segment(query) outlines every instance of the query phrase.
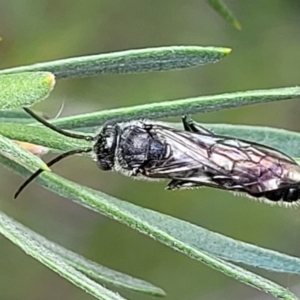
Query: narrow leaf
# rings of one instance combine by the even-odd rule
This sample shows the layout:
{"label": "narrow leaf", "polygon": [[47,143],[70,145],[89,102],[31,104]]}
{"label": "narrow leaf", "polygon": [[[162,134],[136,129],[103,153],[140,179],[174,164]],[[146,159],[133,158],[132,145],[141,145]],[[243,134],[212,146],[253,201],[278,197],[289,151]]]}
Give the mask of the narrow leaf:
{"label": "narrow leaf", "polygon": [[26,231],[32,238],[40,243],[48,249],[52,251],[64,259],[69,264],[89,277],[96,280],[119,287],[156,296],[163,296],[165,295],[164,291],[157,287],[147,282],[107,268],[85,258],[44,238],[44,237],[36,233],[29,229],[24,227],[24,231]]}
{"label": "narrow leaf", "polygon": [[18,223],[1,212],[0,213],[0,232],[13,243],[17,245],[26,253],[39,261],[57,273],[85,291],[89,293],[98,299],[105,300],[124,300],[124,298],[117,294],[110,291],[87,277],[68,264],[60,257],[30,237],[22,225]]}
{"label": "narrow leaf", "polygon": [[57,79],[66,78],[70,78],[92,76],[102,74],[114,74],[135,73],[159,71],[164,71],[194,67],[216,62],[231,52],[230,48],[214,47],[186,46],[171,46],[167,47],[162,47],[130,50],[112,53],[78,57],[70,58],[14,68],[2,70],[0,74],[8,74],[27,71],[48,71],[53,73]]}
{"label": "narrow leaf", "polygon": [[217,12],[225,19],[234,27],[239,30],[241,30],[241,25],[239,21],[235,18],[233,14],[228,8],[222,0],[208,0],[208,2],[213,9]]}
{"label": "narrow leaf", "polygon": [[53,131],[48,128],[40,126],[25,126],[21,124],[2,123],[0,127],[0,134],[11,139],[35,144],[44,146],[52,149],[61,150],[71,150],[76,148],[90,146],[87,142],[64,136]]}
{"label": "narrow leaf", "polygon": [[42,161],[39,157],[24,149],[9,139],[0,135],[0,154],[1,154],[6,157],[25,167],[26,167],[30,165],[36,168],[37,169],[41,169],[46,171],[50,171],[50,170],[44,161]]}
{"label": "narrow leaf", "polygon": [[68,129],[95,126],[99,126],[107,121],[126,121],[134,119],[140,119],[144,118],[153,119],[175,116],[181,116],[185,114],[189,114],[204,113],[239,107],[256,104],[300,98],[300,87],[289,87],[287,88],[260,90],[222,94],[175,100],[147,104],[100,111],[83,115],[69,117],[56,119],[52,123],[60,127]]}
{"label": "narrow leaf", "polygon": [[54,87],[55,81],[54,77],[51,73],[47,72],[29,72],[25,73],[21,73],[17,74],[5,75],[0,76],[0,110],[7,110],[19,108],[25,106],[30,106],[46,98]]}
{"label": "narrow leaf", "polygon": [[[20,110],[10,110],[0,111],[0,124],[3,123],[10,123],[25,124],[29,124],[34,122],[34,121],[31,116],[22,109],[18,109]],[[37,112],[38,114],[47,119],[49,119],[49,117],[44,114]]]}
{"label": "narrow leaf", "polygon": [[12,119],[31,119],[32,122],[32,119],[29,114],[27,114],[24,110],[20,109],[22,110],[16,110],[4,111],[0,111],[0,119],[7,119],[5,118]]}

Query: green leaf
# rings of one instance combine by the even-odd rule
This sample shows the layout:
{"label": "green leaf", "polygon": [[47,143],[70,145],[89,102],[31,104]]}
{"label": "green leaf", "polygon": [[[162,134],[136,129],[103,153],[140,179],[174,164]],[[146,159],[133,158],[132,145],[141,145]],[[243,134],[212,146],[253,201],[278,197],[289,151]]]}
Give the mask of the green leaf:
{"label": "green leaf", "polygon": [[[36,123],[31,116],[22,109],[17,109],[19,110],[0,110],[0,124],[3,123],[10,123],[23,124],[27,124]],[[41,117],[47,120],[49,120],[49,116],[48,115],[41,112],[35,111],[35,113],[39,115]],[[56,118],[55,116],[54,120]]]}
{"label": "green leaf", "polygon": [[50,251],[57,255],[68,264],[92,279],[101,281],[106,284],[111,284],[115,286],[132,290],[137,292],[141,292],[157,296],[161,296],[165,295],[164,291],[157,287],[149,283],[139,279],[134,278],[125,274],[109,269],[87,259],[59,245],[54,243],[19,223],[0,212],[0,232],[3,227],[13,235],[15,231],[11,228],[17,228],[26,239],[27,237],[30,243],[32,239],[37,242]]}
{"label": "green leaf", "polygon": [[186,46],[171,46],[165,47],[150,48],[95,55],[70,58],[31,65],[1,70],[0,74],[8,74],[27,71],[47,71],[51,72],[55,75],[56,79],[82,77],[92,76],[102,74],[114,74],[135,73],[159,71],[164,71],[194,67],[216,62],[231,52],[230,48],[214,47]]}
{"label": "green leaf", "polygon": [[289,88],[284,88],[248,91],[205,96],[160,102],[121,108],[104,110],[97,112],[57,119],[52,121],[54,125],[67,129],[95,126],[99,126],[108,121],[118,121],[118,122],[144,118],[153,119],[175,116],[181,116],[185,114],[193,114],[210,112],[256,104],[293,99],[300,97],[300,87],[287,87]]}
{"label": "green leaf", "polygon": [[0,76],[0,110],[7,110],[19,108],[26,106],[30,106],[46,98],[54,87],[55,81],[54,77],[51,73],[47,72],[29,72],[25,73],[21,73],[17,74],[5,75]]}
{"label": "green leaf", "polygon": [[12,242],[20,247],[24,252],[38,260],[45,265],[74,284],[92,295],[98,299],[105,300],[123,300],[125,299],[118,294],[114,293],[95,282],[70,265],[62,258],[50,250],[40,243],[30,237],[30,236],[24,227],[1,212],[0,213],[0,232]]}
{"label": "green leaf", "polygon": [[8,119],[18,119],[16,120],[23,119],[29,119],[32,123],[32,119],[30,115],[23,110],[21,109],[17,109],[19,110],[0,111],[0,119],[4,119],[5,121],[6,117]]}
{"label": "green leaf", "polygon": [[[28,124],[33,123],[33,120],[31,116],[22,109],[17,109],[19,110],[9,110],[1,111],[0,109],[0,124],[3,123],[11,123],[24,124]],[[40,116],[45,118],[48,119],[50,118],[46,115],[42,113],[37,112]]]}
{"label": "green leaf", "polygon": [[25,126],[22,124],[2,123],[0,127],[0,134],[1,134],[8,138],[20,141],[29,142],[35,144],[44,146],[52,149],[59,150],[68,150],[86,147],[90,145],[90,144],[84,141],[64,136],[49,129],[49,128],[37,126]]}
{"label": "green leaf", "polygon": [[241,30],[241,25],[239,21],[235,18],[233,14],[228,8],[222,0],[208,0],[208,2],[213,9],[217,12],[225,19],[234,27],[239,30]]}
{"label": "green leaf", "polygon": [[5,137],[0,135],[0,154],[16,162],[21,165],[25,166],[31,165],[31,166],[36,168],[37,169],[41,169],[45,171],[50,171],[50,170],[44,161],[43,161],[37,156],[22,148],[15,143],[9,139]]}
{"label": "green leaf", "polygon": [[[52,191],[81,205],[119,221],[147,235],[192,258],[200,261],[213,268],[246,284],[250,285],[282,299],[297,299],[292,293],[280,286],[270,281],[241,268],[224,261],[214,255],[224,258],[228,252],[227,259],[278,271],[285,272],[300,273],[300,259],[231,239],[225,236],[212,232],[200,227],[184,221],[147,209],[141,208],[132,204],[117,199],[100,192],[74,183],[52,173],[44,173],[38,178],[38,182]],[[0,161],[6,166],[23,175],[27,173],[24,169],[10,161],[0,156]]]}
{"label": "green leaf", "polygon": [[137,279],[119,272],[109,269],[89,260],[81,256],[46,239],[42,236],[34,232],[27,228],[23,227],[26,232],[34,239],[50,250],[64,259],[68,263],[75,268],[94,280],[98,280],[106,284],[111,284],[118,287],[129,289],[134,291],[152,295],[157,296],[164,296],[165,292],[159,288],[149,283],[139,279]]}

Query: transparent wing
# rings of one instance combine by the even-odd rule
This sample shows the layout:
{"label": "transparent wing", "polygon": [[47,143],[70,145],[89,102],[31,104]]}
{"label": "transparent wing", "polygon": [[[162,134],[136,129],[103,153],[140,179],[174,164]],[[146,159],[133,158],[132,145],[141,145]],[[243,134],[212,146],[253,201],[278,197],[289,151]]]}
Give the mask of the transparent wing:
{"label": "transparent wing", "polygon": [[208,150],[215,142],[214,138],[212,136],[204,135],[195,135],[185,131],[175,130],[166,127],[154,125],[152,129],[154,133],[168,145],[170,154],[168,158],[156,162],[156,164],[147,169],[147,175],[155,175],[158,177],[161,175],[166,175],[169,173],[181,175],[188,171],[198,169],[204,173],[208,168],[225,175],[226,171],[221,169],[219,165],[210,160]]}
{"label": "transparent wing", "polygon": [[164,139],[169,148],[170,154],[168,158],[161,161],[157,161],[154,165],[146,169],[146,176],[153,177],[162,177],[174,179],[180,182],[190,183],[191,186],[200,185],[205,185],[225,189],[243,191],[254,194],[263,192],[273,190],[295,184],[300,182],[300,168],[291,158],[280,152],[262,145],[220,136],[194,133],[172,129],[158,125],[154,125],[152,130],[159,138]]}

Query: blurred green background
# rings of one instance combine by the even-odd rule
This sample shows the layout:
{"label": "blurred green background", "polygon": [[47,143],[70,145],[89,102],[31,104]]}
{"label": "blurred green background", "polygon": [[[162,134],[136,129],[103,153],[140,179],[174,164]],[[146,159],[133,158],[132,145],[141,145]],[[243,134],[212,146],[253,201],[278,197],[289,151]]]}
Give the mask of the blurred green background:
{"label": "blurred green background", "polygon": [[[146,1],[137,0],[93,1],[24,0],[14,1],[2,0],[0,4],[1,67],[3,68],[68,57],[137,48],[168,45],[179,45],[224,46],[233,48],[232,54],[217,64],[181,71],[147,74],[115,75],[59,81],[51,97],[35,107],[53,117],[64,101],[63,116],[111,108],[193,96],[266,88],[299,85],[300,49],[300,2],[296,0],[225,1],[243,25],[243,31],[236,31],[202,0]],[[56,242],[106,266],[151,282],[163,288],[168,293],[166,300],[229,299],[272,299],[253,289],[239,283],[116,222],[89,211],[34,184],[27,189],[18,201],[11,201],[13,193],[24,179],[1,167],[0,191],[1,196],[0,209],[37,232]],[[179,192],[169,192],[164,190],[165,183],[157,183],[134,181],[117,174],[100,172],[92,160],[80,157],[73,157],[54,167],[56,172],[79,183],[101,190],[114,196],[188,221],[232,237],[294,255],[300,256],[300,210],[269,206],[224,192],[207,189]],[[25,254],[1,236],[0,257],[0,299],[9,300],[69,300],[90,300],[94,298],[75,287]],[[260,125],[270,126],[300,131],[300,104],[295,100],[193,116],[197,120],[203,122]],[[300,278],[292,275],[274,274],[259,270],[253,270],[276,281],[300,295],[299,285]],[[119,291],[130,299],[153,299],[144,295]]]}

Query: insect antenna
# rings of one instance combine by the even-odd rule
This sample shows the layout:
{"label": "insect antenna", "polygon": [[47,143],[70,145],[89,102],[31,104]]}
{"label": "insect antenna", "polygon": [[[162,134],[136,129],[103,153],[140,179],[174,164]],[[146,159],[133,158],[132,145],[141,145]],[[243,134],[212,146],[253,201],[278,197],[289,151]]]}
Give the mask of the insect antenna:
{"label": "insect antenna", "polygon": [[26,107],[23,107],[24,111],[26,112],[36,120],[48,128],[52,130],[65,136],[78,139],[82,139],[88,141],[92,141],[95,139],[94,136],[91,136],[82,134],[78,134],[70,132],[67,131],[59,128],[50,123],[33,112],[33,111]]}
{"label": "insect antenna", "polygon": [[[91,146],[90,148],[77,149],[66,152],[56,157],[47,163],[47,166],[50,167],[63,159],[76,154],[84,153],[88,153],[92,151],[92,150]],[[24,182],[18,189],[14,196],[14,199],[16,199],[19,195],[25,188],[30,182],[31,182],[45,170],[39,169],[34,173],[27,179]]]}
{"label": "insect antenna", "polygon": [[[46,127],[62,135],[73,138],[88,141],[94,141],[96,137],[87,135],[74,133],[58,128],[39,116],[27,107],[23,107],[24,111],[26,112],[37,121],[42,124]],[[76,154],[92,152],[93,149],[90,146],[89,148],[77,149],[73,150],[63,153],[47,163],[47,166],[50,167],[63,159]],[[13,199],[16,199],[19,195],[31,181],[32,181],[44,171],[40,169],[34,173],[26,180],[24,182],[19,188],[15,194]]]}

